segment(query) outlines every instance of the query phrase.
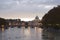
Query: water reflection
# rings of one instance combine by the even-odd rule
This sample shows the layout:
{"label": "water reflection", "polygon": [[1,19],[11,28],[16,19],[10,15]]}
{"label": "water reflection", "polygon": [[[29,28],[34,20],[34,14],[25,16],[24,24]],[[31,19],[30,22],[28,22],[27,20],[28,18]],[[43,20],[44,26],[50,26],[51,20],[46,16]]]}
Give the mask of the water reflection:
{"label": "water reflection", "polygon": [[4,29],[4,28],[1,29],[3,33]]}
{"label": "water reflection", "polygon": [[57,32],[53,31],[43,30],[42,33],[42,39],[45,40],[60,40],[60,32]]}
{"label": "water reflection", "polygon": [[[53,32],[53,31],[48,31],[44,29],[38,28],[38,27],[35,27],[35,28],[30,28],[29,26],[28,28],[22,27],[22,28],[16,28],[15,26],[14,28],[10,28],[5,30],[6,30],[0,33],[0,35],[2,36],[2,40],[60,40],[60,32]],[[1,34],[2,34],[2,35]],[[1,38],[1,37],[0,38]]]}
{"label": "water reflection", "polygon": [[29,29],[25,29],[24,31],[24,35],[29,36],[31,34]]}
{"label": "water reflection", "polygon": [[29,28],[31,27],[26,28],[22,27],[23,28],[18,28],[14,27],[16,28],[12,28],[6,29],[3,33],[2,31],[3,36],[3,40],[40,40],[41,38],[41,32],[39,28]]}
{"label": "water reflection", "polygon": [[0,27],[0,40],[2,40],[2,31]]}

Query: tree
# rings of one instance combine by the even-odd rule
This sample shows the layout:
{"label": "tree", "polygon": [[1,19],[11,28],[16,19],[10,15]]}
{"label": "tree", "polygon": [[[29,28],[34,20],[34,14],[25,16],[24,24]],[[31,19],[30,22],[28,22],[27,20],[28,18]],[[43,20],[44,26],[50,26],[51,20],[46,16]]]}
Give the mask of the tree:
{"label": "tree", "polygon": [[57,25],[55,24],[60,24],[60,6],[56,7],[55,7],[49,11],[47,11],[49,12],[45,14],[42,19],[42,23],[43,25],[52,24]]}
{"label": "tree", "polygon": [[52,24],[56,23],[60,23],[60,6],[56,7],[55,7],[48,12],[48,13],[43,16],[42,21],[44,23],[54,23]]}
{"label": "tree", "polygon": [[1,29],[1,25],[6,25],[7,23],[5,19],[4,18],[0,18],[0,27]]}

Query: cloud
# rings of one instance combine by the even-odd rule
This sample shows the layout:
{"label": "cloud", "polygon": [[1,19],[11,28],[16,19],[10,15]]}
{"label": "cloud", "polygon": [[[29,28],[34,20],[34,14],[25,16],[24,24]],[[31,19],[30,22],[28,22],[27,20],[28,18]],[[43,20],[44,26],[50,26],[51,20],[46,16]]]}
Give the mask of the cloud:
{"label": "cloud", "polygon": [[34,11],[37,12],[42,10],[46,10],[47,8],[47,10],[54,7],[55,5],[59,5],[60,3],[60,1],[58,0],[0,0],[0,10],[3,10],[1,11],[6,10],[13,10],[26,11],[31,11],[29,12],[33,11],[34,13]]}
{"label": "cloud", "polygon": [[[60,5],[60,0],[0,0],[0,17],[4,17],[4,18],[18,18],[18,17],[24,18],[24,17],[27,18],[27,17],[31,16],[31,18],[35,17],[37,14],[40,18],[52,8],[55,7],[56,5]],[[9,17],[8,17],[9,16]],[[25,16],[26,16],[26,17]]]}

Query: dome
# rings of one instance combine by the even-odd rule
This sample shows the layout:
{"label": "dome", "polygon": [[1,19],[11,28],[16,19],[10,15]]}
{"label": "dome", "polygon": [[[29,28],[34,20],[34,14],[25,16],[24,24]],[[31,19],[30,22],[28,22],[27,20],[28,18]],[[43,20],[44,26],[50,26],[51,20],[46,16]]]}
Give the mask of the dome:
{"label": "dome", "polygon": [[37,17],[36,15],[35,19],[39,19],[38,15]]}
{"label": "dome", "polygon": [[40,21],[39,17],[37,15],[33,21],[38,22]]}

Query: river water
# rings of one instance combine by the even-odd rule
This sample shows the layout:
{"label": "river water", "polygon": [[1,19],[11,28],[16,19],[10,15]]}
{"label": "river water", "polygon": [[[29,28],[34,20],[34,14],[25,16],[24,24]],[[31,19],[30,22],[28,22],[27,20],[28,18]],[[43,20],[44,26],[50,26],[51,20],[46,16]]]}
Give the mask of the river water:
{"label": "river water", "polygon": [[31,27],[25,28],[24,27],[20,28],[15,27],[13,28],[9,28],[1,32],[0,30],[0,40],[60,40],[60,32],[58,32],[48,31],[40,28],[34,27],[36,28],[29,28]]}

